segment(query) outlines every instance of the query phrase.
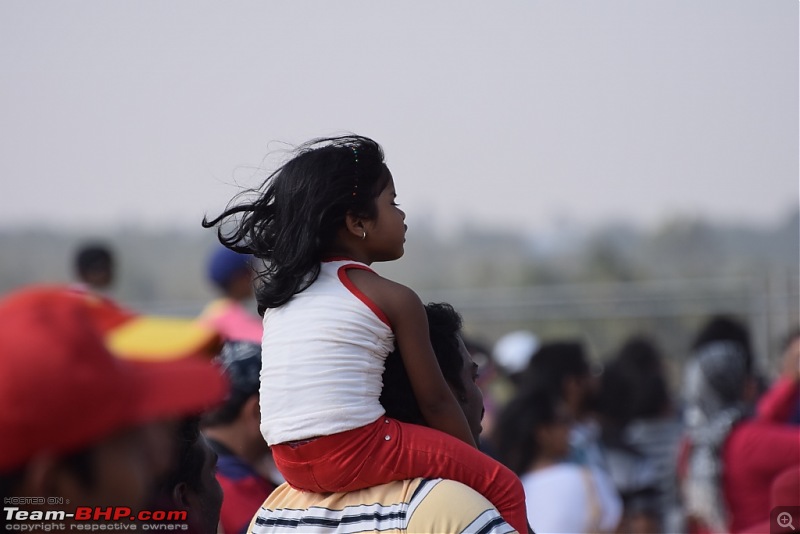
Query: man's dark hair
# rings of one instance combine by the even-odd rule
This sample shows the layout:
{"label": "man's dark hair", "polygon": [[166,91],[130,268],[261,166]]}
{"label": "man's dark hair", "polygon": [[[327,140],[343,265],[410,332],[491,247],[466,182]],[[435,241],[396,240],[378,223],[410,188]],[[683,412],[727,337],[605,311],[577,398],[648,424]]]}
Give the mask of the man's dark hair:
{"label": "man's dark hair", "polygon": [[[451,305],[444,303],[429,303],[425,307],[429,325],[429,333],[432,346],[444,378],[456,392],[458,396],[466,394],[461,375],[464,363],[459,348],[459,334],[462,327],[462,318]],[[396,348],[387,358],[383,379],[383,387],[380,400],[388,416],[407,423],[426,424],[413,393],[410,382],[399,352]]]}
{"label": "man's dark hair", "polygon": [[162,495],[170,495],[174,487],[181,482],[193,489],[198,490],[202,487],[202,469],[205,458],[203,448],[197,446],[198,442],[202,437],[200,431],[198,416],[191,416],[180,421],[176,438],[177,442],[175,467],[168,473],[162,477],[158,485],[158,492]]}

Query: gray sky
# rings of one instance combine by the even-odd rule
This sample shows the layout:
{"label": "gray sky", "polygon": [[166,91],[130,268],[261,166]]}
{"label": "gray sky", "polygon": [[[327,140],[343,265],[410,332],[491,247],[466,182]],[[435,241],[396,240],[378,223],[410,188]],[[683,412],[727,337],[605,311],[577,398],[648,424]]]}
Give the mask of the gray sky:
{"label": "gray sky", "polygon": [[5,0],[0,5],[0,226],[43,224],[63,226],[130,224],[197,228],[204,212],[215,214],[238,191],[234,184],[255,185],[254,169],[279,142],[297,143],[318,136],[351,131],[373,137],[384,146],[409,223],[448,229],[461,222],[533,232],[567,222],[598,224],[613,219],[652,225],[679,214],[767,224],[781,220],[798,201],[798,0],[578,1],[425,2],[187,1],[59,1]]}

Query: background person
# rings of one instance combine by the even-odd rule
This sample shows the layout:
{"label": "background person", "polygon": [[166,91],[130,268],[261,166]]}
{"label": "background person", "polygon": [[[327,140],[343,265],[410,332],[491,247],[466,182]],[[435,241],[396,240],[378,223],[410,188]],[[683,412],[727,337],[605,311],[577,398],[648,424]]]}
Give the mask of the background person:
{"label": "background person", "polygon": [[[521,374],[518,387],[518,396],[545,395],[551,399],[558,410],[563,410],[571,422],[567,425],[569,440],[569,451],[565,460],[590,469],[594,488],[599,496],[601,524],[606,530],[608,525],[615,525],[619,522],[622,510],[622,503],[609,472],[600,438],[601,428],[596,418],[597,414],[600,380],[589,359],[582,342],[573,340],[543,342],[532,357],[527,367]],[[509,428],[514,424],[507,418],[514,418],[515,409],[505,415],[504,427]],[[505,453],[500,450],[500,441],[496,439],[496,452],[501,459]],[[522,414],[528,408],[522,401]],[[509,437],[500,438],[508,443]]]}
{"label": "background person", "polygon": [[[764,410],[752,418],[753,409],[758,393],[758,385],[748,331],[744,325],[731,317],[720,316],[711,318],[696,336],[691,357],[686,366],[684,384],[686,429],[679,466],[682,493],[689,527],[692,532],[736,532],[770,517],[770,485],[780,472],[797,464],[800,457],[800,442],[796,426],[787,423],[784,417],[792,407],[773,403],[770,410]],[[796,388],[800,375],[800,369],[796,369],[793,380]],[[792,403],[792,396],[784,396],[785,403]]]}
{"label": "background person", "polygon": [[638,526],[634,528],[625,527],[622,531],[679,533],[685,530],[675,472],[682,429],[682,424],[674,409],[661,354],[655,344],[646,337],[637,335],[632,337],[625,342],[611,361],[606,364],[601,378],[600,407],[603,431],[601,440],[608,471],[624,502],[623,525],[636,521]]}
{"label": "background person", "polygon": [[222,489],[215,475],[217,463],[217,455],[209,446],[200,431],[199,416],[192,416],[180,420],[176,434],[176,458],[174,467],[160,478],[154,499],[155,509],[182,511],[186,511],[187,515],[186,523],[190,532],[197,534],[214,534],[218,532],[223,496]]}
{"label": "background person", "polygon": [[105,294],[110,290],[115,280],[115,264],[113,251],[107,244],[99,242],[83,243],[76,251],[74,261],[74,273],[79,285],[85,290]]}
{"label": "background person", "polygon": [[599,441],[600,427],[596,419],[596,413],[600,382],[592,367],[583,344],[578,341],[551,341],[540,345],[520,377],[518,390],[544,392],[564,406],[573,422],[570,429],[570,458],[575,462],[596,467],[605,470],[605,462]]}
{"label": "background person", "polygon": [[238,253],[218,245],[210,256],[207,267],[207,277],[221,295],[206,306],[198,317],[199,321],[216,329],[225,340],[246,341],[260,344],[263,332],[263,327],[260,319],[246,307],[245,303],[252,301],[253,295],[253,277],[252,256]]}
{"label": "background person", "polygon": [[549,532],[581,533],[614,532],[621,517],[621,504],[617,495],[595,468],[569,461],[572,416],[562,401],[542,390],[529,389],[522,391],[508,403],[499,416],[493,439],[498,458],[520,476],[525,491],[528,520],[534,531],[542,533]]}
{"label": "background person", "polygon": [[209,444],[218,456],[216,476],[224,494],[221,515],[221,524],[226,534],[234,534],[245,532],[251,520],[269,494],[283,481],[272,460],[269,448],[264,440],[260,430],[259,390],[261,362],[261,345],[243,341],[229,342],[224,345],[221,353],[215,360],[230,383],[229,393],[221,405],[205,414],[202,420],[203,431]]}
{"label": "background person", "polygon": [[777,379],[771,386],[759,399],[756,409],[759,418],[773,418],[778,421],[784,421],[791,424],[800,425],[800,390],[797,383],[798,371],[800,367],[800,330],[794,330],[787,337],[782,346],[782,353],[780,373]]}
{"label": "background person", "polygon": [[[118,309],[87,293],[60,286],[41,286],[22,289],[0,299],[0,435],[4,436],[0,458],[0,483],[3,497],[56,496],[68,499],[70,511],[77,506],[125,506],[137,511],[149,503],[156,480],[170,468],[173,457],[171,421],[204,410],[222,399],[225,389],[224,379],[206,360],[190,357],[207,349],[207,334],[171,321],[160,325],[162,334],[182,340],[181,358],[166,362],[125,361],[118,356],[131,350],[143,357],[152,340],[143,340],[135,334],[157,318],[118,316]],[[172,353],[178,348],[173,342]]]}

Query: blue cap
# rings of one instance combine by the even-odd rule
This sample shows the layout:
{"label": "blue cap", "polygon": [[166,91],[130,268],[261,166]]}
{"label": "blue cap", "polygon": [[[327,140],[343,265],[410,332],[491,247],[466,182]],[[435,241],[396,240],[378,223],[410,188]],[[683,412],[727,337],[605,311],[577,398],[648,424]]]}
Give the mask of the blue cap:
{"label": "blue cap", "polygon": [[207,272],[209,279],[216,285],[222,289],[226,289],[233,277],[238,274],[244,271],[250,271],[252,256],[248,254],[243,254],[236,252],[224,247],[220,247],[214,251],[209,260]]}

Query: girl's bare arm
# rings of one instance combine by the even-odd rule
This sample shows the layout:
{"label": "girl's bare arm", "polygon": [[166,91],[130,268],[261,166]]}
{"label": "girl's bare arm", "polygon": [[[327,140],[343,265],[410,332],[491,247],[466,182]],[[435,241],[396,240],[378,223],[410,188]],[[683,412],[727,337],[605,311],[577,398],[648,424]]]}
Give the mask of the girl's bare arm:
{"label": "girl's bare arm", "polygon": [[427,317],[423,304],[417,295],[409,288],[383,278],[372,272],[350,270],[348,275],[355,285],[380,307],[389,320],[418,404],[422,414],[430,426],[447,433],[475,447],[475,443],[465,416],[442,374],[430,341]]}

